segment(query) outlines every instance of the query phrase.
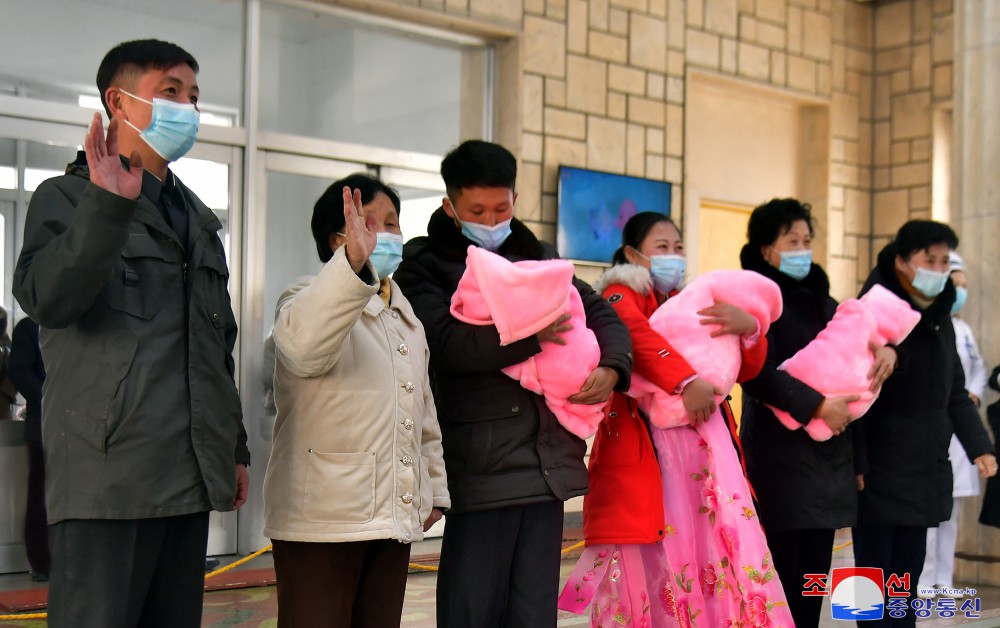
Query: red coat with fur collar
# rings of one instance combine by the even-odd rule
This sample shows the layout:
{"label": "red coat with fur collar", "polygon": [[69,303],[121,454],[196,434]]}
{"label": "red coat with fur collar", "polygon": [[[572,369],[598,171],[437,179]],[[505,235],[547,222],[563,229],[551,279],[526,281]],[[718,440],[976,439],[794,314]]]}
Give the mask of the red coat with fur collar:
{"label": "red coat with fur collar", "polygon": [[[663,491],[658,463],[646,419],[640,415],[636,402],[625,394],[615,392],[606,408],[604,420],[595,437],[589,461],[590,489],[584,500],[584,534],[587,545],[610,543],[652,543],[660,541],[664,534]],[[696,373],[662,336],[650,327],[648,320],[660,304],[647,269],[638,265],[624,264],[609,268],[594,287],[613,307],[629,329],[633,343],[634,371],[665,390],[675,390]],[[757,344],[743,352],[743,362],[738,381],[745,381],[755,376],[762,366],[767,352],[766,339],[762,336]],[[732,431],[736,429],[727,403],[723,412]]]}

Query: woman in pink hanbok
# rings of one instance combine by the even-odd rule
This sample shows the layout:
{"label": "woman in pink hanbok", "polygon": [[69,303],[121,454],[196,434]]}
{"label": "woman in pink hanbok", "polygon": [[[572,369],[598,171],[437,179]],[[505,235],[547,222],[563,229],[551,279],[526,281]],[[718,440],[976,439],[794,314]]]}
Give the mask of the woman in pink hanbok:
{"label": "woman in pink hanbok", "polygon": [[[630,328],[634,349],[634,373],[662,391],[679,395],[688,421],[671,428],[652,427],[639,407],[645,402],[614,393],[590,457],[591,489],[584,506],[584,528],[587,546],[560,599],[560,607],[581,614],[590,608],[592,626],[697,627],[705,628],[770,626],[792,628],[793,623],[756,514],[739,456],[732,415],[719,387],[703,378],[650,323],[650,317],[669,296],[673,296],[686,268],[679,229],[663,214],[643,212],[630,219],[623,232],[623,245],[615,254],[613,264],[596,286]],[[708,332],[738,340],[737,382],[752,378],[760,369],[767,352],[764,332],[770,320],[760,321],[741,308],[719,301],[699,312]]]}

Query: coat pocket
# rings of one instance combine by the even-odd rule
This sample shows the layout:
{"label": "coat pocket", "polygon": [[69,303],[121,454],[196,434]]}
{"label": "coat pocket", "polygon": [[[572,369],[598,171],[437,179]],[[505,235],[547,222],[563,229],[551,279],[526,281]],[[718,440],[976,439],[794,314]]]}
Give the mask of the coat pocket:
{"label": "coat pocket", "polygon": [[164,283],[172,273],[179,273],[179,264],[174,269],[167,253],[155,239],[143,234],[131,234],[122,252],[119,265],[116,265],[112,279],[105,287],[104,292],[107,301],[112,308],[142,319],[151,319],[162,309],[164,297]]}
{"label": "coat pocket", "polygon": [[306,482],[303,510],[303,517],[309,521],[335,523],[365,523],[373,519],[375,506],[376,470],[376,454],[372,452],[344,453],[330,453],[309,449],[307,453]]}

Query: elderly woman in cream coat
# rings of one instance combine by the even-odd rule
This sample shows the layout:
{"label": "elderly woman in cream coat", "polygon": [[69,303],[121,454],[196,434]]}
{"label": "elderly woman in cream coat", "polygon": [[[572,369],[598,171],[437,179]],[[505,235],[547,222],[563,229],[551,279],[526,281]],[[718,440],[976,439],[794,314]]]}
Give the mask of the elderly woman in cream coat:
{"label": "elderly woman in cream coat", "polygon": [[440,430],[427,376],[428,351],[423,328],[398,286],[388,276],[402,258],[398,195],[390,188],[368,175],[353,175],[333,184],[317,202],[312,219],[313,235],[324,266],[316,276],[298,280],[279,298],[273,335],[276,351],[274,394],[277,409],[272,452],[264,484],[265,534],[272,539],[278,590],[279,627],[399,626],[411,542],[418,541],[450,505],[442,453]]}

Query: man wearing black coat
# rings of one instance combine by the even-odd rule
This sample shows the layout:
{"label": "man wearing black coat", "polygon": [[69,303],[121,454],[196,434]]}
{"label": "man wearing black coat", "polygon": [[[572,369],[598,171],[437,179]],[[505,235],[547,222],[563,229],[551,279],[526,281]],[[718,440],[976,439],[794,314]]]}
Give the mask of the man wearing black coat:
{"label": "man wearing black coat", "polygon": [[[437,589],[437,626],[490,628],[504,626],[555,627],[564,500],[587,493],[588,478],[583,459],[587,445],[560,425],[542,397],[523,388],[500,370],[524,361],[539,352],[543,342],[566,343],[559,335],[567,330],[568,313],[535,336],[501,347],[497,328],[462,323],[450,315],[451,298],[465,270],[467,247],[475,244],[513,261],[555,258],[555,253],[514,216],[516,160],[503,146],[481,141],[467,141],[446,156],[441,168],[448,195],[429,221],[427,236],[410,241],[394,277],[425,327],[430,353],[430,369],[441,428],[452,508],[447,514]],[[574,280],[584,304],[588,327],[594,331],[601,349],[601,361],[571,402],[604,404],[613,390],[628,390],[632,364],[629,331],[606,302],[583,282]]]}
{"label": "man wearing black coat", "polygon": [[[949,278],[949,253],[959,245],[957,237],[948,225],[925,220],[908,221],[878,256],[878,262],[864,285],[862,295],[878,283],[906,301],[922,316],[914,331],[899,345],[900,367],[882,386],[880,396],[858,425],[855,453],[859,492],[858,525],[853,531],[856,567],[880,567],[886,580],[898,575],[901,585],[894,588],[908,592],[907,603],[915,597],[926,550],[926,529],[950,518],[952,503],[952,471],[948,456],[949,441],[954,432],[984,478],[996,474],[997,463],[990,440],[975,406],[965,390],[964,374],[956,348],[950,311],[957,292]],[[912,607],[903,619],[891,619],[887,607],[882,622],[865,622],[863,626],[915,626]]]}

